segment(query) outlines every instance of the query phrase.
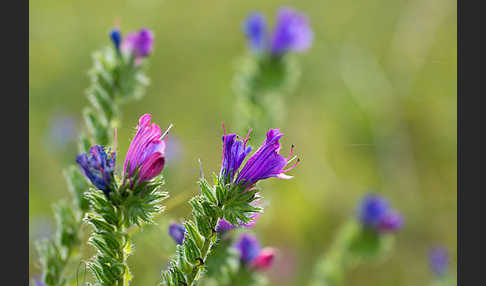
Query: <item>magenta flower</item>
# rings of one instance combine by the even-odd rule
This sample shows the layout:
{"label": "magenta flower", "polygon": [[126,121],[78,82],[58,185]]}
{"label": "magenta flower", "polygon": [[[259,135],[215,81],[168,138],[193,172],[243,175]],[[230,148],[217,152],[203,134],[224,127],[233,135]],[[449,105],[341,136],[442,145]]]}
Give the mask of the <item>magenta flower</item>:
{"label": "magenta flower", "polygon": [[140,183],[152,179],[162,172],[165,162],[165,140],[161,139],[162,132],[159,126],[154,123],[151,123],[151,114],[145,114],[139,118],[139,124],[137,127],[137,132],[131,143],[126,156],[124,168],[125,177],[132,178],[138,169],[138,177],[132,181],[132,188],[136,179]]}
{"label": "magenta flower", "polygon": [[259,252],[258,256],[253,259],[250,264],[250,267],[256,270],[261,270],[261,271],[269,269],[272,265],[275,258],[275,255],[276,251],[272,248],[264,248]]}
{"label": "magenta flower", "polygon": [[135,57],[136,63],[141,61],[142,58],[149,56],[153,48],[154,35],[152,31],[144,28],[135,33],[131,33],[126,36],[123,41],[121,45],[121,50],[127,53],[133,54]]}
{"label": "magenta flower", "polygon": [[293,178],[284,173],[291,170],[299,163],[299,158],[292,167],[285,169],[285,167],[294,159],[290,160],[293,152],[293,145],[289,156],[286,158],[279,154],[280,146],[279,139],[284,135],[277,129],[270,129],[267,133],[266,139],[260,147],[249,159],[238,175],[236,182],[249,186],[253,185],[258,181],[272,177],[276,177],[282,179],[288,179]]}

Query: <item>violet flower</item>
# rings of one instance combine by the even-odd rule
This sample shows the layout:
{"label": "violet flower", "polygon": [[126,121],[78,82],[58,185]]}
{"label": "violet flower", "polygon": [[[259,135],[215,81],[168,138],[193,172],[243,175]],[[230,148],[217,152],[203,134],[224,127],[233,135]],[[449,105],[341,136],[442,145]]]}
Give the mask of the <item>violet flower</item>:
{"label": "violet flower", "polygon": [[308,50],[312,44],[313,40],[313,33],[308,19],[306,15],[288,7],[282,7],[279,10],[275,27],[271,35],[267,35],[265,19],[260,13],[251,13],[244,22],[243,29],[251,49],[256,52],[267,51],[274,56],[280,56],[288,52],[302,52]]}
{"label": "violet flower", "polygon": [[387,201],[383,198],[377,195],[373,194],[369,194],[364,197],[360,203],[358,207],[358,215],[359,219],[364,226],[374,229],[381,232],[391,232],[396,231],[402,227],[403,223],[403,217],[395,210],[391,209]]}
{"label": "violet flower", "polygon": [[229,231],[240,227],[241,226],[248,228],[253,228],[260,215],[260,213],[255,213],[250,216],[251,220],[251,221],[245,224],[246,223],[241,223],[238,225],[233,225],[224,219],[218,219],[218,221],[215,229],[219,234],[223,234]]}
{"label": "violet flower", "polygon": [[253,259],[257,257],[260,252],[261,248],[260,244],[256,236],[249,234],[243,234],[239,239],[234,245],[233,247],[239,252],[240,256],[240,261],[245,264],[250,263]]}
{"label": "violet flower", "polygon": [[273,34],[271,45],[271,50],[272,54],[279,55],[289,51],[298,52],[305,51],[310,48],[313,40],[313,33],[308,20],[307,16],[292,9],[287,7],[283,7],[278,11],[277,22]]}
{"label": "violet flower", "polygon": [[237,139],[238,135],[234,134],[223,135],[222,139],[223,141],[222,164],[220,174],[226,184],[232,182],[235,174],[239,169],[242,163],[246,157],[251,151],[251,146],[246,147],[250,130],[246,138],[242,139]]}
{"label": "violet flower", "polygon": [[115,152],[106,152],[104,147],[97,145],[90,147],[89,154],[84,153],[77,156],[76,161],[80,167],[85,176],[91,181],[91,183],[104,192],[107,197],[112,190],[111,185],[114,180],[113,173],[115,168],[116,156]]}
{"label": "violet flower", "polygon": [[240,257],[240,261],[246,266],[253,269],[258,270],[265,270],[269,268],[273,263],[275,256],[276,251],[272,248],[261,248],[260,244],[256,236],[249,234],[242,234],[239,239],[233,246],[239,253]]}
{"label": "violet flower", "polygon": [[432,272],[437,276],[443,276],[447,271],[447,270],[449,263],[449,259],[447,251],[444,247],[438,246],[433,246],[429,251],[429,264]]}
{"label": "violet flower", "polygon": [[284,135],[277,129],[270,129],[267,133],[266,139],[256,152],[250,157],[238,175],[236,182],[248,186],[254,185],[258,181],[272,177],[276,177],[282,179],[289,179],[293,177],[285,174],[285,172],[292,170],[300,162],[299,158],[297,161],[291,168],[284,169],[288,164],[292,155],[294,146],[292,146],[289,156],[286,158],[279,154],[280,146],[279,139]]}
{"label": "violet flower", "polygon": [[152,31],[144,28],[137,32],[128,34],[124,39],[121,45],[121,50],[127,53],[134,55],[136,63],[140,63],[141,59],[145,57],[149,56],[153,48],[154,35]]}
{"label": "violet flower", "polygon": [[131,143],[126,156],[124,168],[124,171],[126,178],[132,178],[138,168],[138,178],[133,178],[132,185],[137,179],[139,183],[152,179],[162,172],[165,162],[165,154],[164,154],[166,145],[164,139],[160,139],[163,137],[160,127],[156,124],[151,122],[151,114],[145,114],[139,118],[139,124],[137,127],[137,132]]}
{"label": "violet flower", "polygon": [[174,240],[177,244],[182,245],[185,235],[186,230],[184,226],[179,224],[171,223],[173,224],[170,224],[168,232],[169,232],[169,234]]}

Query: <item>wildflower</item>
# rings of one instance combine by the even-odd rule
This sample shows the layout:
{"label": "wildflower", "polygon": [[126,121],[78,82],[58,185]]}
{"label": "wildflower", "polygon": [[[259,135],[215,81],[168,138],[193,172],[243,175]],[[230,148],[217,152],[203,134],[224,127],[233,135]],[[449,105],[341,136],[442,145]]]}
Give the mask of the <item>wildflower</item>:
{"label": "wildflower", "polygon": [[184,226],[179,224],[172,223],[169,227],[169,234],[174,240],[177,244],[182,245],[185,235],[186,230]]}
{"label": "wildflower", "polygon": [[261,248],[260,244],[255,236],[248,234],[243,234],[233,247],[239,252],[241,262],[246,263],[244,264],[250,263],[253,259],[257,257],[260,252]]}
{"label": "wildflower", "polygon": [[34,279],[34,286],[46,286],[46,284],[40,279]]}
{"label": "wildflower", "polygon": [[116,28],[115,28],[110,31],[110,37],[114,45],[117,52],[119,53],[120,51],[120,46],[122,38],[122,36],[120,30]]}
{"label": "wildflower", "polygon": [[224,134],[222,138],[223,142],[223,152],[222,165],[220,175],[226,183],[232,182],[235,174],[239,169],[242,163],[246,157],[251,151],[251,147],[246,145],[250,131],[245,139],[237,139],[237,134],[230,134],[226,135]]}
{"label": "wildflower", "polygon": [[260,251],[260,252],[256,258],[251,261],[250,267],[257,270],[266,270],[272,266],[275,256],[275,250],[272,248],[265,248]]}
{"label": "wildflower", "polygon": [[91,183],[104,192],[107,197],[112,190],[111,185],[114,180],[113,175],[115,167],[116,156],[115,152],[108,152],[108,155],[103,146],[95,145],[90,148],[89,155],[85,153],[81,154],[77,156],[76,161],[81,168],[84,174],[91,182]]}
{"label": "wildflower", "polygon": [[361,202],[358,209],[358,214],[359,218],[363,225],[374,229],[381,232],[386,232],[395,231],[399,229],[403,224],[403,219],[401,215],[396,211],[390,208],[388,202],[383,198],[377,195],[371,194],[365,196]]}
{"label": "wildflower", "polygon": [[254,52],[268,51],[271,55],[278,56],[288,52],[302,52],[309,49],[313,40],[313,33],[308,19],[306,15],[287,7],[281,7],[278,13],[276,24],[271,36],[267,35],[265,19],[260,13],[251,13],[244,22],[243,29],[248,41],[250,47]]}
{"label": "wildflower", "polygon": [[267,39],[266,34],[266,24],[265,19],[262,14],[258,13],[251,13],[248,17],[243,26],[244,33],[247,37],[250,46],[253,50],[258,52],[264,50],[266,43]]}
{"label": "wildflower", "polygon": [[313,38],[313,33],[308,20],[307,16],[292,9],[287,7],[283,7],[279,11],[277,18],[277,22],[274,30],[271,45],[271,50],[272,54],[278,55],[289,51],[298,52],[304,51],[310,48]]}
{"label": "wildflower", "polygon": [[448,260],[449,260],[447,251],[444,247],[438,246],[434,246],[436,247],[432,247],[429,251],[429,264],[432,271],[436,276],[441,276],[445,274],[447,270],[449,262]]}
{"label": "wildflower", "polygon": [[284,135],[277,129],[270,129],[267,133],[266,139],[260,147],[248,160],[238,175],[236,182],[249,186],[254,185],[257,181],[272,177],[275,177],[283,179],[289,179],[292,178],[284,173],[291,170],[299,163],[299,159],[291,168],[284,169],[293,159],[289,160],[293,152],[293,145],[289,156],[286,158],[279,154],[280,146],[279,139]]}
{"label": "wildflower", "polygon": [[275,250],[272,248],[261,248],[260,244],[255,236],[248,234],[243,234],[235,244],[233,247],[239,252],[240,256],[240,260],[243,264],[248,266],[250,268],[257,270],[265,270],[269,268],[272,264],[274,260],[275,256]]}
{"label": "wildflower", "polygon": [[226,233],[226,232],[237,228],[241,226],[247,227],[248,228],[252,228],[255,224],[260,215],[260,213],[255,213],[250,216],[251,220],[250,222],[246,223],[241,223],[238,225],[233,225],[224,219],[218,219],[217,225],[215,230],[219,233],[222,234]]}
{"label": "wildflower", "polygon": [[[165,140],[161,139],[163,136],[160,127],[154,123],[151,123],[151,114],[145,114],[140,117],[137,132],[131,143],[126,156],[124,168],[124,172],[126,177],[135,179],[132,183],[136,180],[140,183],[152,179],[162,172],[165,162]],[[139,170],[137,179],[133,177],[137,170]],[[169,131],[167,130],[164,135]]]}
{"label": "wildflower", "polygon": [[152,31],[144,28],[135,33],[131,33],[126,36],[122,43],[121,48],[123,51],[134,55],[136,62],[140,62],[142,58],[149,56],[153,48],[154,35]]}

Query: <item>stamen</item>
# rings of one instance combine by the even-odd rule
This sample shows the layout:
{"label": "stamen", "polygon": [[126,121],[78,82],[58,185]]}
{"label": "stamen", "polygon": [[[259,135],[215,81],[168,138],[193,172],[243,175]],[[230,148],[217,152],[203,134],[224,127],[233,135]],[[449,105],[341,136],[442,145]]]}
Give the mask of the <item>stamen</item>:
{"label": "stamen", "polygon": [[289,155],[288,156],[286,160],[289,162],[290,161],[288,161],[292,154],[295,146],[293,143],[291,146],[291,150]]}
{"label": "stamen", "polygon": [[289,160],[287,160],[287,165],[293,161],[297,158],[297,155],[295,156]]}
{"label": "stamen", "polygon": [[202,163],[199,157],[198,160],[200,167],[200,176],[203,180],[204,179],[204,175],[203,170]]}
{"label": "stamen", "polygon": [[281,171],[284,173],[287,172],[293,169],[299,164],[300,160],[301,159],[297,159],[296,163],[291,167]]}
{"label": "stamen", "polygon": [[223,131],[223,135],[226,135],[224,122],[222,122]]}
{"label": "stamen", "polygon": [[170,130],[173,126],[173,124],[171,123],[168,128],[161,137],[162,141],[163,140],[165,136],[169,133]]}
{"label": "stamen", "polygon": [[245,144],[248,142],[250,134],[252,130],[253,129],[249,128],[247,135],[244,140],[243,140]]}

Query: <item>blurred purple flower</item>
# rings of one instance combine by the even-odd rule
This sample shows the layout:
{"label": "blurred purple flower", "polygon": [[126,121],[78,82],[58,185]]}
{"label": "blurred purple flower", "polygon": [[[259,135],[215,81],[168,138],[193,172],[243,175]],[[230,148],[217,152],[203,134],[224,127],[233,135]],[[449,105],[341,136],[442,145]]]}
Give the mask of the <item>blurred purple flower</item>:
{"label": "blurred purple flower", "polygon": [[313,33],[308,20],[307,16],[292,9],[287,7],[283,7],[278,11],[277,22],[273,34],[271,46],[271,53],[278,55],[289,51],[298,52],[305,51],[310,48],[313,40]]}
{"label": "blurred purple flower", "polygon": [[77,131],[76,120],[72,116],[64,115],[55,115],[50,121],[48,132],[47,145],[51,150],[57,151],[66,147],[66,145],[72,142],[76,139],[76,135]]}
{"label": "blurred purple flower", "polygon": [[116,152],[106,152],[104,146],[94,145],[89,149],[89,154],[83,153],[77,156],[76,161],[80,167],[85,176],[91,181],[91,183],[104,192],[107,197],[111,189],[111,185],[114,180],[113,173],[115,168],[116,158]]}
{"label": "blurred purple flower", "polygon": [[249,186],[253,185],[258,181],[272,177],[276,177],[282,179],[289,179],[292,178],[284,173],[291,170],[299,163],[299,159],[291,168],[284,169],[286,165],[290,162],[289,160],[293,152],[293,145],[289,156],[286,158],[279,154],[280,146],[279,139],[284,135],[277,129],[270,129],[267,133],[266,139],[260,147],[248,160],[238,175],[236,182]]}
{"label": "blurred purple flower", "polygon": [[239,239],[234,245],[233,247],[239,252],[241,261],[246,264],[250,262],[255,258],[257,257],[260,252],[261,248],[260,244],[256,236],[248,234],[243,234]]}
{"label": "blurred purple flower", "polygon": [[165,164],[165,142],[162,138],[161,140],[162,132],[160,128],[157,124],[151,122],[151,114],[145,114],[140,117],[137,132],[131,143],[126,156],[124,168],[124,172],[129,179],[134,175],[136,170],[139,168],[138,176],[132,183],[132,187],[136,179],[140,183],[151,179],[158,175],[162,171]]}
{"label": "blurred purple flower", "polygon": [[232,225],[232,224],[227,221],[223,219],[218,219],[218,220],[215,231],[221,234],[223,234],[231,230],[238,228],[239,226]]}
{"label": "blurred purple flower", "polygon": [[259,13],[252,13],[248,16],[243,25],[243,29],[248,41],[249,46],[253,51],[258,52],[265,50],[269,51],[272,55],[279,56],[288,52],[302,52],[308,50],[312,44],[313,40],[313,32],[308,19],[306,15],[288,7],[281,7],[278,12],[276,24],[269,41],[267,34],[265,18]]}
{"label": "blurred purple flower", "polygon": [[42,281],[40,278],[35,278],[34,281],[34,286],[45,286],[47,285],[43,282]]}
{"label": "blurred purple flower", "polygon": [[145,57],[149,56],[153,48],[154,36],[152,31],[148,29],[144,28],[134,33],[129,33],[124,39],[121,45],[121,50],[128,53],[135,55],[136,63],[140,63],[140,60]]}
{"label": "blurred purple flower", "polygon": [[435,275],[440,276],[444,275],[447,271],[449,263],[449,259],[447,249],[441,246],[435,246],[430,248],[429,253],[429,263],[431,270]]}
{"label": "blurred purple flower", "polygon": [[184,226],[180,224],[172,223],[169,227],[169,234],[174,240],[177,244],[182,245],[184,240],[185,234],[186,231]]}
{"label": "blurred purple flower", "polygon": [[267,36],[266,35],[266,22],[264,16],[260,13],[251,13],[247,18],[243,25],[243,29],[244,33],[247,37],[248,43],[251,49],[257,52],[263,51],[266,47]]}
{"label": "blurred purple flower", "polygon": [[389,232],[396,231],[402,227],[403,223],[403,217],[396,211],[390,208],[388,202],[383,198],[375,194],[368,194],[363,198],[358,207],[358,215],[359,219],[364,226],[370,227],[378,231],[383,232]]}

